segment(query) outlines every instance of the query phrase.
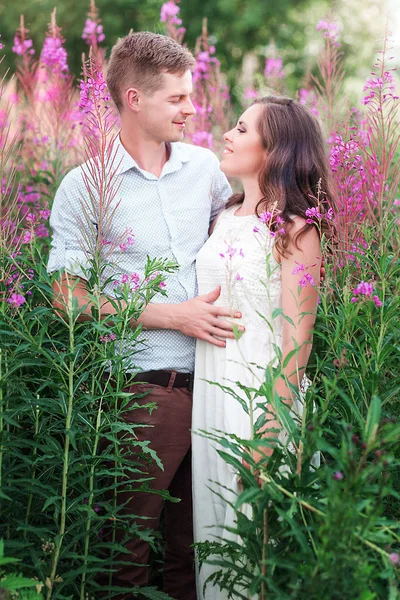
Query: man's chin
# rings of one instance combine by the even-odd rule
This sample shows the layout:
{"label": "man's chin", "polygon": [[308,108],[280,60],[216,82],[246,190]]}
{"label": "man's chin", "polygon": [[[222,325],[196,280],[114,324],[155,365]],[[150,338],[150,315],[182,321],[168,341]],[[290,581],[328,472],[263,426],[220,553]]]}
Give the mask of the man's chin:
{"label": "man's chin", "polygon": [[180,132],[178,132],[171,135],[169,139],[167,141],[171,143],[172,142],[179,142],[183,140],[184,138],[184,131]]}

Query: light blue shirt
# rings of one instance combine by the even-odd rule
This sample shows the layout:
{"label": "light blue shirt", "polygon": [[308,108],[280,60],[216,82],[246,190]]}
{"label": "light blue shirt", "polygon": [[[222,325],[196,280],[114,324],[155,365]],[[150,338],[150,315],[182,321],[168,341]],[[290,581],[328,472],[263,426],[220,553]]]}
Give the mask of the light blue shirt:
{"label": "light blue shirt", "polygon": [[[180,303],[194,297],[197,293],[195,266],[196,255],[206,240],[210,222],[223,207],[232,192],[225,175],[220,171],[218,159],[210,150],[178,142],[172,143],[170,157],[164,166],[160,177],[141,169],[117,139],[114,148],[116,155],[112,165],[116,172],[115,181],[118,188],[114,204],[115,208],[108,237],[123,242],[131,230],[134,240],[133,244],[126,243],[123,251],[116,245],[108,259],[118,267],[117,279],[122,273],[143,275],[147,257],[171,259],[179,264],[179,270],[166,279],[167,298],[158,293],[151,302],[158,303]],[[49,272],[65,269],[72,274],[85,278],[82,266],[87,266],[87,253],[84,245],[88,235],[94,235],[82,226],[83,202],[88,202],[89,195],[83,177],[84,169],[81,165],[66,175],[56,193],[49,223],[53,231],[48,267]],[[173,330],[147,330],[142,333],[140,352],[132,353],[134,362],[126,367],[141,371],[164,369],[191,372],[194,368],[195,339]],[[115,295],[115,288],[110,283],[103,292],[110,296]]]}

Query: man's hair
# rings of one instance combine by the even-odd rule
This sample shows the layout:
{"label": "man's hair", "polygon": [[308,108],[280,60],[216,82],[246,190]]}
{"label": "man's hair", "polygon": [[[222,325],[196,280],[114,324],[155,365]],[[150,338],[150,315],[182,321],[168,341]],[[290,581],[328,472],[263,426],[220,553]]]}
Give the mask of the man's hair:
{"label": "man's hair", "polygon": [[168,73],[182,75],[189,69],[195,69],[195,60],[191,52],[170,38],[165,36],[148,32],[138,32],[130,34],[123,38],[119,39],[112,49],[107,72],[107,83],[110,94],[118,110],[122,108],[121,94],[130,87],[137,87],[150,96],[162,86],[162,73]]}

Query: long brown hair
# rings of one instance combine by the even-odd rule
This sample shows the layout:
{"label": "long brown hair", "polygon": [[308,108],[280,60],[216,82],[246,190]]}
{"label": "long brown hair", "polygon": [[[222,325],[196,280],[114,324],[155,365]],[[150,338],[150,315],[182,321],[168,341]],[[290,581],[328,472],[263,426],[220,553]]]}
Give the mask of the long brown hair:
{"label": "long brown hair", "polygon": [[[284,97],[267,96],[256,100],[253,104],[260,104],[263,108],[257,126],[266,154],[265,162],[259,174],[259,186],[263,196],[256,208],[257,215],[264,211],[273,211],[274,215],[278,215],[285,221],[284,230],[289,234],[293,223],[292,216],[300,216],[307,220],[306,209],[317,208],[321,216],[318,220],[319,231],[326,233],[332,230],[327,217],[329,208],[335,208],[335,195],[330,181],[328,160],[326,155],[322,131],[316,119],[306,107],[290,98]],[[285,256],[290,242],[290,235],[280,235],[276,236],[276,245],[278,252]],[[296,246],[299,238],[315,225],[311,223],[306,223],[297,233],[293,241]],[[228,202],[227,207],[243,202],[245,194],[234,194]],[[277,232],[283,226],[273,217],[269,227]]]}

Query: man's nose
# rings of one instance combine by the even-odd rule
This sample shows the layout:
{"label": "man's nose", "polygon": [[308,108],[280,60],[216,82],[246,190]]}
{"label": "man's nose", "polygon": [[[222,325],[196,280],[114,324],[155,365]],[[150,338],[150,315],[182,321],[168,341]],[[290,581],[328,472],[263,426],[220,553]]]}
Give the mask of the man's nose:
{"label": "man's nose", "polygon": [[196,113],[196,110],[190,98],[188,98],[187,101],[186,101],[182,111],[184,114],[188,116],[193,115]]}

